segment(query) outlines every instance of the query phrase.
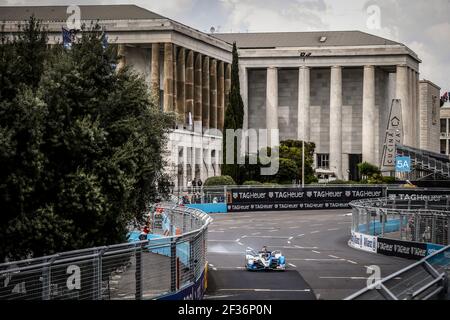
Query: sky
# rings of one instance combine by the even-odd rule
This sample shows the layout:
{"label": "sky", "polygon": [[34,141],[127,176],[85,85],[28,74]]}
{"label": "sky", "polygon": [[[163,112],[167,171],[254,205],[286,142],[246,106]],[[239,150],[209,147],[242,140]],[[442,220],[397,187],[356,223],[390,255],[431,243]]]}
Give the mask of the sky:
{"label": "sky", "polygon": [[[218,32],[256,32],[279,31],[319,31],[360,30],[403,43],[417,53],[423,62],[420,66],[421,79],[427,79],[441,87],[441,94],[445,91],[450,91],[450,0],[283,0],[138,0],[134,1],[120,0],[40,0],[38,5],[101,4],[135,4],[204,32],[209,32],[212,26]],[[37,1],[29,0],[0,0],[0,5],[36,5]]]}

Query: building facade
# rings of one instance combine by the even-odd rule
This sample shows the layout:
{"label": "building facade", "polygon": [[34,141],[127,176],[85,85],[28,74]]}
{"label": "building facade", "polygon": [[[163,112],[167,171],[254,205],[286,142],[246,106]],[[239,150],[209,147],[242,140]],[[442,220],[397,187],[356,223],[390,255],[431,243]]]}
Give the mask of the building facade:
{"label": "building facade", "polygon": [[419,96],[420,110],[420,149],[440,153],[440,143],[439,145],[440,137],[440,87],[433,83],[427,80],[421,80],[419,84],[419,90],[420,98]]}
{"label": "building facade", "polygon": [[450,155],[450,102],[445,103],[440,110],[440,152],[441,154]]}
{"label": "building facade", "polygon": [[403,144],[416,147],[420,146],[419,71],[421,61],[415,53],[402,44],[357,31],[344,32],[327,32],[220,34],[215,36],[230,43],[236,41],[239,48],[241,89],[246,110],[245,127],[250,128],[279,129],[280,139],[303,139],[316,143],[315,167],[323,169],[328,169],[341,179],[354,179],[357,174],[356,165],[363,160],[380,166],[392,98],[402,99]]}
{"label": "building facade", "polygon": [[[162,110],[177,113],[177,125],[169,136],[168,170],[177,186],[184,186],[195,177],[204,181],[208,177],[220,174],[220,163],[222,156],[222,133],[225,109],[231,84],[231,59],[232,43],[236,41],[239,52],[239,67],[241,95],[244,103],[244,129],[260,129],[279,130],[279,140],[296,139],[315,142],[316,146],[315,167],[331,171],[340,179],[355,179],[358,174],[356,164],[365,161],[381,166],[381,162],[392,100],[400,98],[403,129],[403,144],[432,151],[439,150],[439,124],[435,123],[434,95],[439,97],[438,88],[429,82],[419,82],[419,57],[405,45],[359,31],[207,34],[139,7],[130,5],[109,5],[105,6],[79,6],[82,22],[89,23],[93,20],[105,27],[112,42],[117,45],[124,58],[120,63],[130,65],[141,73]],[[0,18],[7,32],[14,32],[18,22],[25,20],[33,13],[44,22],[49,31],[51,43],[61,42],[61,29],[69,16],[66,5],[49,7],[2,7]],[[257,152],[257,144],[250,145],[249,152]]]}

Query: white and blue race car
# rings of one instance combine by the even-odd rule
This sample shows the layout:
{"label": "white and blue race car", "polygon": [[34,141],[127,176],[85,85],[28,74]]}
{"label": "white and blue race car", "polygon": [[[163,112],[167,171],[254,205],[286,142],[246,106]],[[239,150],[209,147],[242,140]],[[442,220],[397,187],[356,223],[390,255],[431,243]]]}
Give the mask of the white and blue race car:
{"label": "white and blue race car", "polygon": [[263,250],[257,252],[251,249],[246,249],[246,262],[245,266],[247,270],[253,271],[262,270],[280,270],[282,271],[286,269],[286,261],[285,256],[283,256],[281,251],[278,250],[274,251],[267,251],[264,246]]}

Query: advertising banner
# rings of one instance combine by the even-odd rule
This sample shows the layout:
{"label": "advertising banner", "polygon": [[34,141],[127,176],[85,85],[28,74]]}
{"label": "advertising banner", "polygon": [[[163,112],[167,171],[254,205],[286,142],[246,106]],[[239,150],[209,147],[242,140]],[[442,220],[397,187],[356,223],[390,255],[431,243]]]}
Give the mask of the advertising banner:
{"label": "advertising banner", "polygon": [[349,208],[349,203],[354,200],[368,198],[378,198],[383,196],[383,187],[367,186],[356,187],[352,186],[344,187],[321,187],[299,188],[269,188],[247,189],[232,189],[229,191],[227,208],[229,212],[238,211],[270,211],[293,210],[338,209]]}
{"label": "advertising banner", "polygon": [[377,243],[377,253],[382,254],[389,256],[394,256],[409,259],[416,260],[420,260],[427,256],[427,243],[422,243],[414,242],[383,238],[378,236]]}
{"label": "advertising banner", "polygon": [[423,189],[403,189],[387,188],[387,196],[392,199],[395,199],[405,201],[411,201],[411,205],[412,204],[417,201],[418,202],[423,203],[423,201],[428,201],[432,205],[445,205],[447,202],[447,198],[450,194],[450,189],[431,189],[427,190]]}
{"label": "advertising banner", "polygon": [[351,239],[349,244],[355,248],[366,251],[376,253],[377,251],[377,237],[363,234],[352,231]]}

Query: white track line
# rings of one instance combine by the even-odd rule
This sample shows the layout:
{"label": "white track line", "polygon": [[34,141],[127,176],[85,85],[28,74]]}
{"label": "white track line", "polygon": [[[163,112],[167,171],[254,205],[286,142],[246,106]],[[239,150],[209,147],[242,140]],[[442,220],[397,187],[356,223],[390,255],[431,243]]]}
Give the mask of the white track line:
{"label": "white track line", "polygon": [[359,280],[366,280],[369,278],[363,277],[351,277],[335,276],[337,277],[331,276],[327,276],[323,277],[318,277],[321,279],[342,279]]}
{"label": "white track line", "polygon": [[242,288],[237,288],[231,289],[233,288],[228,288],[226,289],[218,289],[218,291],[245,291],[264,292],[309,292],[312,290],[308,289],[256,289],[250,288],[246,289]]}
{"label": "white track line", "polygon": [[327,231],[336,231],[340,229],[338,228],[330,228],[332,229],[327,229]]}
{"label": "white track line", "polygon": [[301,234],[297,235],[297,237],[301,237],[305,235],[304,234]]}
{"label": "white track line", "polygon": [[287,264],[292,267],[297,268],[297,266],[293,264],[289,263]]}
{"label": "white track line", "polygon": [[293,236],[292,236],[288,238],[288,240],[292,240],[293,238]]}
{"label": "white track line", "polygon": [[328,255],[329,257],[337,259],[341,259],[339,257],[332,255]]}
{"label": "white track line", "polygon": [[312,234],[319,233],[321,231],[311,231],[313,232],[309,232]]}
{"label": "white track line", "polygon": [[236,242],[240,245],[242,246],[244,245],[240,242]]}
{"label": "white track line", "polygon": [[317,254],[320,254],[321,252],[314,250],[311,251],[315,253]]}
{"label": "white track line", "polygon": [[354,264],[358,264],[358,263],[351,260],[345,260],[348,262]]}
{"label": "white track line", "polygon": [[311,258],[291,258],[288,260],[293,261],[331,261],[335,262],[340,261],[347,261],[344,259],[340,259],[322,258],[315,259]]}
{"label": "white track line", "polygon": [[257,235],[253,236],[253,235],[251,236],[247,236],[247,238],[261,238],[278,239],[289,239],[289,237],[283,236],[271,236]]}

